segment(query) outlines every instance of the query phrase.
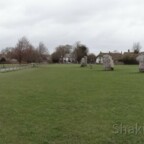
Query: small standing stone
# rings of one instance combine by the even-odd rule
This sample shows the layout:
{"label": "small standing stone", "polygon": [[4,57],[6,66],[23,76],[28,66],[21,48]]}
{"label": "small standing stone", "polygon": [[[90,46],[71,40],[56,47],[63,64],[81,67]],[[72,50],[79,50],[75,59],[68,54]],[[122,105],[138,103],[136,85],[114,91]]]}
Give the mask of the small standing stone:
{"label": "small standing stone", "polygon": [[140,72],[144,72],[144,54],[142,54],[140,55],[135,59],[139,62],[139,70]]}
{"label": "small standing stone", "polygon": [[104,69],[107,70],[114,70],[114,63],[111,56],[109,55],[104,55],[103,57],[103,61]]}
{"label": "small standing stone", "polygon": [[87,56],[84,56],[81,60],[81,67],[86,67],[87,65]]}

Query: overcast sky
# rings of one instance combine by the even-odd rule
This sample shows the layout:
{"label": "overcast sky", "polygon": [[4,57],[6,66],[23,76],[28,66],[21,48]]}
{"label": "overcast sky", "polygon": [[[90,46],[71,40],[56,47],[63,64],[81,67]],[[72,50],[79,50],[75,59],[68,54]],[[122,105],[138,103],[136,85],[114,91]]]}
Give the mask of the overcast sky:
{"label": "overcast sky", "polygon": [[144,49],[144,0],[0,0],[0,49],[11,46],[15,46],[17,42],[22,36],[26,36],[33,45],[36,47],[41,40],[47,47],[50,52],[53,52],[56,46],[63,44],[74,44],[77,40],[84,44],[89,48],[90,52],[94,52],[96,55],[100,51],[104,52],[117,50],[121,52],[132,48],[134,42],[140,42],[143,51]]}

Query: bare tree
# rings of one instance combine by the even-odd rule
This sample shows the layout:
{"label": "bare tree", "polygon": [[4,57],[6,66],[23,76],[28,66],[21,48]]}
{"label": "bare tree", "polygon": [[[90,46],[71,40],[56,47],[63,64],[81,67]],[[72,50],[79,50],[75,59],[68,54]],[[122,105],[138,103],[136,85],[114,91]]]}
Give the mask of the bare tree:
{"label": "bare tree", "polygon": [[38,48],[37,47],[38,57],[38,61],[40,62],[48,60],[47,59],[47,57],[49,54],[47,47],[43,44],[45,43],[40,42]]}
{"label": "bare tree", "polygon": [[75,47],[73,53],[74,54],[77,61],[80,62],[82,58],[82,57],[87,56],[89,50],[88,47],[83,44],[82,44],[79,42],[77,42],[74,47]]}
{"label": "bare tree", "polygon": [[52,55],[52,61],[55,62],[59,62],[61,58],[62,59],[66,54],[70,54],[71,52],[72,46],[67,44],[68,45],[61,45],[55,48],[57,49],[55,51]]}
{"label": "bare tree", "polygon": [[9,59],[7,60],[13,59],[17,59],[17,61],[21,64],[23,62],[31,63],[32,62],[39,62],[48,61],[50,57],[49,58],[48,50],[45,45],[41,42],[40,42],[38,47],[36,48],[30,43],[26,37],[22,37],[18,42],[14,48],[12,47],[8,47],[2,50],[1,53],[1,54],[7,58]]}
{"label": "bare tree", "polygon": [[61,56],[64,57],[66,53],[67,54],[70,53],[71,47],[70,45],[61,45],[56,48],[56,52]]}
{"label": "bare tree", "polygon": [[48,52],[48,50],[44,44],[45,43],[40,42],[38,48],[40,54],[47,54]]}
{"label": "bare tree", "polygon": [[54,52],[51,54],[52,60],[53,63],[58,63],[60,59],[60,55],[56,52]]}
{"label": "bare tree", "polygon": [[137,42],[133,44],[133,52],[137,54],[139,53],[142,47],[141,46],[139,42]]}
{"label": "bare tree", "polygon": [[26,37],[22,37],[18,42],[14,50],[14,54],[16,59],[17,59],[20,64],[21,64],[22,60],[23,61],[25,54],[24,56],[24,51],[30,47],[30,44]]}
{"label": "bare tree", "polygon": [[88,53],[87,61],[88,59],[88,63],[95,63],[96,61],[96,55],[93,53],[89,54]]}
{"label": "bare tree", "polygon": [[7,58],[8,59],[12,59],[14,57],[13,53],[14,47],[6,47],[6,48],[1,50],[1,54]]}
{"label": "bare tree", "polygon": [[38,52],[37,54],[36,50],[33,45],[30,44],[28,48],[25,49],[23,54],[24,56],[24,61],[28,63],[37,62]]}

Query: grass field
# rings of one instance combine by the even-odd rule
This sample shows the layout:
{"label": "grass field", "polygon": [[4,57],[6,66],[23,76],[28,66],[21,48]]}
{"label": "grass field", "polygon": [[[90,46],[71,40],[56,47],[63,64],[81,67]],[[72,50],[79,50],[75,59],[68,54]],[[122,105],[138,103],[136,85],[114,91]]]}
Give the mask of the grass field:
{"label": "grass field", "polygon": [[[93,69],[85,68],[80,68],[79,65],[73,65],[56,65],[42,66],[38,68],[33,68],[19,71],[4,73],[0,73],[0,144],[143,144],[144,142],[144,74],[138,72],[138,66],[116,66],[116,71],[102,71],[103,67],[95,65]],[[141,129],[137,131],[136,126]]]}

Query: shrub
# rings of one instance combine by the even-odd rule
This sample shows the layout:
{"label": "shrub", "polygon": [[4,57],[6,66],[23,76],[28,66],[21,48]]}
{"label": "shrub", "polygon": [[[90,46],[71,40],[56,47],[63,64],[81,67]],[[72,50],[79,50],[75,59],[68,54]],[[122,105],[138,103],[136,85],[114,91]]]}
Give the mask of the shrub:
{"label": "shrub", "polygon": [[125,64],[138,64],[138,62],[136,60],[137,54],[131,53],[132,54],[128,54],[124,55],[121,61]]}

